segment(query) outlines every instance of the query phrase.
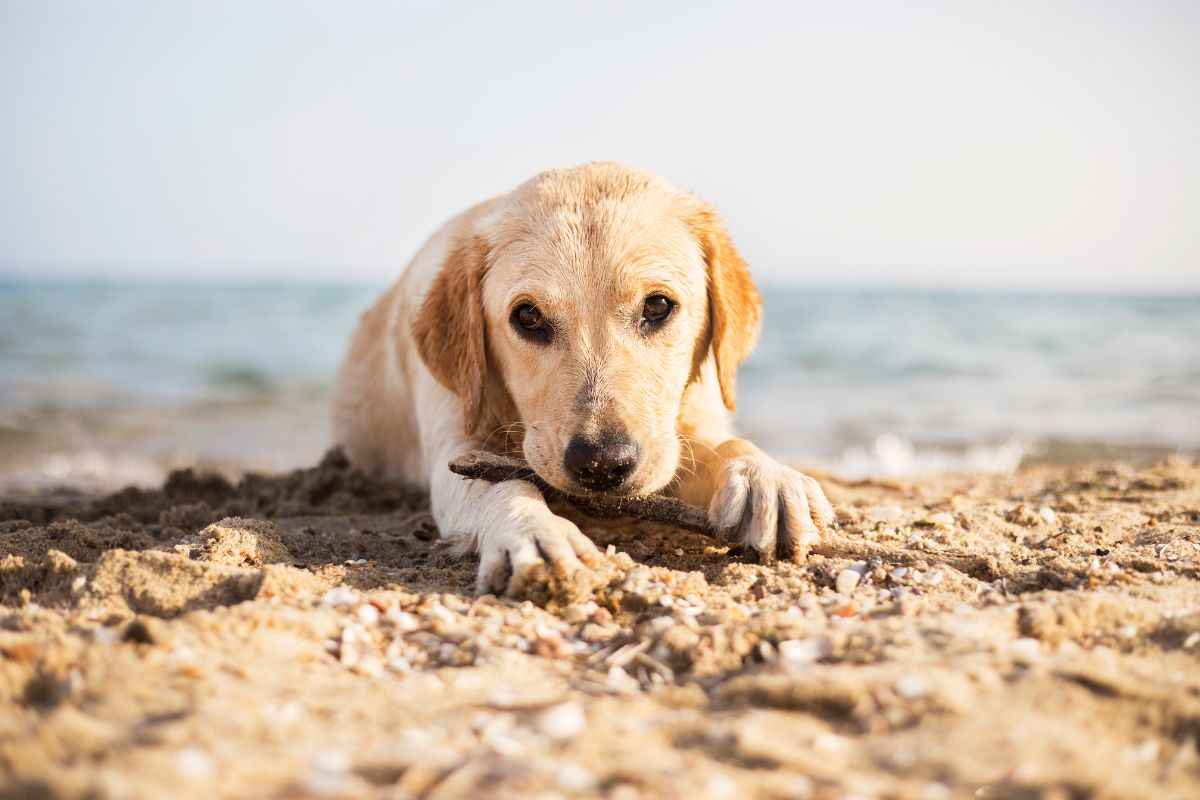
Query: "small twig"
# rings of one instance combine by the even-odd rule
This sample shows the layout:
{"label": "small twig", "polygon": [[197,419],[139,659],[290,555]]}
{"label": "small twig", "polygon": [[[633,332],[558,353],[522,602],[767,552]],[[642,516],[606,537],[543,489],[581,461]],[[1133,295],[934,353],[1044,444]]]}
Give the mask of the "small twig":
{"label": "small twig", "polygon": [[[525,480],[536,486],[547,499],[564,499],[588,515],[604,518],[625,516],[681,528],[728,543],[717,529],[709,523],[705,511],[675,498],[659,495],[640,497],[619,497],[600,495],[579,496],[567,494],[551,486],[523,461],[482,451],[474,451],[454,460],[448,465],[451,471],[464,477],[489,481]],[[994,577],[996,566],[993,560],[983,556],[951,552],[936,552],[909,547],[899,550],[868,540],[844,535],[829,529],[814,517],[821,534],[820,541],[811,547],[810,553],[827,557],[866,560],[877,558],[890,563],[912,565],[925,561],[940,562],[968,575],[988,580]]]}
{"label": "small twig", "polygon": [[634,656],[634,660],[643,666],[648,668],[658,673],[668,682],[673,682],[675,677],[674,671],[667,665],[660,660],[644,652],[640,652]]}
{"label": "small twig", "polygon": [[599,495],[582,496],[568,495],[552,487],[522,461],[476,450],[449,463],[451,471],[464,477],[496,482],[511,480],[525,480],[535,485],[547,499],[564,499],[588,515],[601,518],[634,517],[647,521],[679,527],[710,537],[719,538],[719,532],[710,525],[704,511],[674,498],[658,495],[643,497],[626,497]]}
{"label": "small twig", "polygon": [[605,660],[609,667],[623,667],[631,661],[635,659],[649,648],[652,642],[648,639],[638,643],[630,643],[623,646]]}

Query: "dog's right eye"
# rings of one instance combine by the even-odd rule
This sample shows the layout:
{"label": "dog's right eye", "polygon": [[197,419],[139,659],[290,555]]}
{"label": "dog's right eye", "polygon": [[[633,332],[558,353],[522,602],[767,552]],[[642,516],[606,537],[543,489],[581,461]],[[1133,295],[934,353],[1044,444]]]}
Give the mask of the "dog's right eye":
{"label": "dog's right eye", "polygon": [[548,342],[551,335],[551,328],[548,322],[536,306],[527,303],[516,307],[512,312],[511,321],[518,334],[525,338],[542,342]]}

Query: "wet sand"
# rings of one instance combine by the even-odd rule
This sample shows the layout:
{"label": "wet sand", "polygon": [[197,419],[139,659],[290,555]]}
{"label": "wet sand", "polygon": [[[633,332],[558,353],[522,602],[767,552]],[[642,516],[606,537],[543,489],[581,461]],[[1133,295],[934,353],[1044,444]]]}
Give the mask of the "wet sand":
{"label": "wet sand", "polygon": [[840,512],[840,533],[872,543],[870,560],[814,555],[805,566],[752,564],[717,541],[660,526],[574,517],[611,556],[592,584],[535,584],[524,601],[471,595],[475,561],[455,557],[438,544],[423,494],[365,479],[333,453],[316,468],[238,482],[179,471],[156,491],[129,490],[98,498],[59,492],[0,499],[0,795],[38,797],[534,797],[691,798],[1200,797],[1200,466],[1179,459],[1140,469],[1119,465],[1034,466],[1009,477],[945,475],[919,480],[824,483]]}

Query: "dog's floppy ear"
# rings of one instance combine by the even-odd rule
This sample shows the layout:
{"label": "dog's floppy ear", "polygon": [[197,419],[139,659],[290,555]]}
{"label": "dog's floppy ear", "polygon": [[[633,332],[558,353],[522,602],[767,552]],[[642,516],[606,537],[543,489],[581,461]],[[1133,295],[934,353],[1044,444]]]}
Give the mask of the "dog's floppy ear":
{"label": "dog's floppy ear", "polygon": [[481,422],[487,365],[481,286],[486,267],[487,243],[479,236],[472,236],[452,245],[444,263],[433,281],[412,325],[412,334],[422,360],[438,382],[456,394],[463,404],[465,432],[470,436]]}
{"label": "dog's floppy ear", "polygon": [[734,410],[736,405],[736,371],[756,343],[761,325],[761,298],[749,273],[748,267],[733,245],[728,233],[712,209],[706,207],[691,215],[689,222],[700,244],[707,266],[707,277],[711,346],[723,401],[727,409]]}

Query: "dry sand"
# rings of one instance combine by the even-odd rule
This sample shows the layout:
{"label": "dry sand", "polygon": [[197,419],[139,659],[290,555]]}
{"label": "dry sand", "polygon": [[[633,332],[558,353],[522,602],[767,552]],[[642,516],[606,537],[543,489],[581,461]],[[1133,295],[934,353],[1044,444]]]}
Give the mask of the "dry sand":
{"label": "dry sand", "polygon": [[814,556],[806,566],[752,564],[710,539],[657,526],[576,518],[612,556],[595,586],[534,586],[531,602],[471,596],[474,561],[456,559],[436,542],[424,495],[364,479],[332,453],[315,469],[239,483],[176,472],[159,492],[129,490],[100,499],[58,494],[0,502],[0,795],[32,797],[538,797],[687,798],[1200,797],[1200,467],[1177,461],[1138,471],[1121,466],[1037,467],[1010,477],[943,476],[915,482],[825,482],[840,513],[840,532],[876,544],[874,560]]}

